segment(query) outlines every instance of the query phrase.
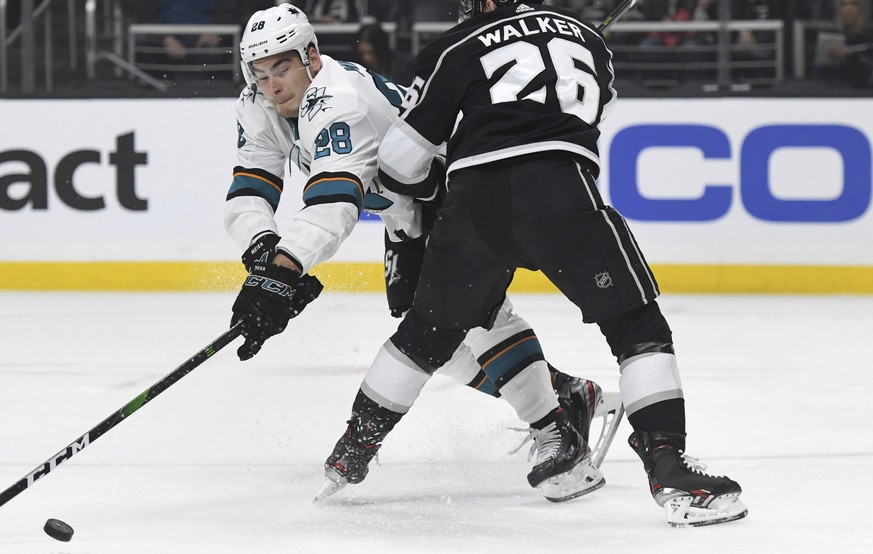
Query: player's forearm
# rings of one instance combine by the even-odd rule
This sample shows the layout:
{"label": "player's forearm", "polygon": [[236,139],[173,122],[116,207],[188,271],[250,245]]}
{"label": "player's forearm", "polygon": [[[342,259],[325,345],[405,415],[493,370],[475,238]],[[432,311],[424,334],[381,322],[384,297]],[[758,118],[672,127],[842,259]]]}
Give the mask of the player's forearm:
{"label": "player's forearm", "polygon": [[310,206],[297,213],[287,229],[283,229],[282,238],[277,247],[278,252],[286,252],[290,258],[297,262],[300,270],[304,273],[335,255],[343,241],[349,236],[358,219],[358,210],[353,204],[343,202]]}
{"label": "player's forearm", "polygon": [[380,170],[380,180],[387,186],[391,186],[386,181],[402,185],[413,186],[427,179],[430,171],[433,158],[440,149],[440,145],[433,145],[402,120],[398,120],[383,139],[378,152],[378,163]]}
{"label": "player's forearm", "polygon": [[272,209],[267,201],[259,197],[247,196],[229,199],[225,204],[224,220],[226,231],[236,242],[242,251],[247,249],[255,238],[265,232],[277,233],[277,227],[272,214]]}

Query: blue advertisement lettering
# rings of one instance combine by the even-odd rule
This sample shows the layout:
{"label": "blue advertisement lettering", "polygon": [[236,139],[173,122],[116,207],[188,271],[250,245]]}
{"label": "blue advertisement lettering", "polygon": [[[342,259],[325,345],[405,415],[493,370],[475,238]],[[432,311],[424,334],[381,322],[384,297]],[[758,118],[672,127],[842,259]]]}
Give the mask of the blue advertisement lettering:
{"label": "blue advertisement lettering", "polygon": [[[850,127],[837,125],[776,125],[757,128],[748,134],[742,146],[741,161],[741,195],[745,208],[752,216],[762,220],[778,222],[844,222],[858,218],[866,212],[871,200],[871,154],[869,140],[858,130]],[[795,148],[835,149],[843,159],[842,190],[839,197],[825,200],[807,199],[786,200],[777,198],[772,194],[769,179],[770,160],[776,150],[787,147]]]}
{"label": "blue advertisement lettering", "polygon": [[[752,130],[743,141],[738,162],[740,182],[736,184],[704,184],[702,196],[695,199],[653,199],[644,197],[640,192],[637,164],[641,154],[649,148],[697,148],[705,159],[732,159],[729,138],[721,129],[704,125],[677,125],[659,124],[627,127],[615,135],[609,150],[610,188],[611,203],[627,218],[645,221],[703,222],[715,220],[727,214],[731,206],[733,186],[738,186],[743,205],[748,214],[760,220],[775,222],[846,222],[863,216],[871,205],[871,149],[869,139],[858,129],[842,125],[797,124],[763,126]],[[770,171],[772,154],[783,148],[826,149],[836,151],[842,160],[841,191],[837,198],[807,199],[778,199],[771,190]],[[814,191],[816,182],[804,183]]]}
{"label": "blue advertisement lettering", "polygon": [[699,149],[705,159],[731,159],[731,149],[728,137],[719,128],[703,125],[640,125],[623,129],[613,139],[609,152],[610,197],[612,205],[628,218],[645,221],[711,221],[724,216],[729,210],[732,199],[732,187],[728,184],[704,184],[702,196],[695,199],[646,199],[640,192],[637,171],[637,162],[643,151],[649,148],[689,147]]}

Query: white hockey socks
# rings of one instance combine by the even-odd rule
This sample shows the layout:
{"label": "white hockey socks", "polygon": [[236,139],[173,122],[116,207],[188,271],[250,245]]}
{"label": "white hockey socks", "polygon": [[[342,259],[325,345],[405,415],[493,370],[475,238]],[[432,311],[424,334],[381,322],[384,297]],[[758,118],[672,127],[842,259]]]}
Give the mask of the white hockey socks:
{"label": "white hockey socks", "polygon": [[532,364],[515,376],[500,389],[501,395],[515,410],[521,420],[530,424],[543,418],[552,411],[559,407],[557,396],[551,385],[551,379],[546,361],[537,361]]}
{"label": "white hockey socks", "polygon": [[652,352],[634,356],[624,361],[620,366],[621,376],[619,382],[622,399],[628,417],[643,408],[665,400],[684,398],[675,355],[661,352]]}
{"label": "white hockey socks", "polygon": [[374,361],[368,370],[361,385],[361,389],[367,397],[384,407],[399,413],[407,413],[430,378],[430,374],[421,369],[389,340],[380,349]]}

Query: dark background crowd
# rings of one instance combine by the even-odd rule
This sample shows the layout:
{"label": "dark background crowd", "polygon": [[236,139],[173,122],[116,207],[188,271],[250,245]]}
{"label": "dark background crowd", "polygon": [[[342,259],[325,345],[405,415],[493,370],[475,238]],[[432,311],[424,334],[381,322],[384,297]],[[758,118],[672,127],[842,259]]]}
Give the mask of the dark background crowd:
{"label": "dark background crowd", "polygon": [[[781,22],[781,30],[755,28],[731,31],[722,36],[714,26],[686,31],[653,27],[622,32],[620,24],[608,36],[619,78],[639,85],[639,95],[651,90],[700,93],[702,84],[722,83],[718,90],[738,93],[752,90],[791,95],[866,94],[873,89],[873,20],[871,16],[871,0],[729,0],[729,13],[719,0],[640,0],[620,23],[649,23],[667,22],[716,23],[728,16],[731,20]],[[452,24],[456,19],[458,0],[297,0],[290,2],[304,10],[316,25],[323,52],[338,58],[354,60],[405,85],[412,80],[414,49],[439,31],[419,32],[421,22]],[[136,36],[136,64],[149,74],[172,85],[176,94],[230,95],[239,88],[239,74],[228,61],[235,42],[228,34],[207,33]],[[275,5],[272,0],[158,0],[154,1],[110,0],[101,3],[101,9],[119,19],[121,32],[133,23],[244,25],[251,13]],[[127,88],[118,83],[120,69],[103,65],[98,77],[106,87],[84,87],[80,75],[68,72],[62,63],[54,94],[121,90],[123,96],[147,88],[132,75],[123,75]],[[546,0],[553,4],[572,9],[594,23],[602,20],[621,0]],[[7,30],[14,30],[20,21],[21,0],[7,1]],[[127,44],[127,39],[105,31],[102,36],[103,43]],[[66,3],[56,2],[62,11],[54,24],[61,36]],[[17,62],[14,43],[9,48],[9,70]]]}

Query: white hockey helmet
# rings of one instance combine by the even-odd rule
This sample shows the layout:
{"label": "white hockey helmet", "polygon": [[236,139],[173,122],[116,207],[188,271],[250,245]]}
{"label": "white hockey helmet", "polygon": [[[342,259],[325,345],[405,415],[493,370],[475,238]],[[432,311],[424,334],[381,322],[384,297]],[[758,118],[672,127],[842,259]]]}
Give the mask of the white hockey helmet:
{"label": "white hockey helmet", "polygon": [[240,51],[242,71],[247,83],[251,86],[256,81],[251,66],[251,62],[293,49],[298,53],[311,79],[313,77],[309,69],[310,64],[308,54],[310,44],[314,44],[317,50],[317,40],[314,30],[307,17],[301,10],[290,4],[286,3],[256,12],[250,17],[240,42]]}

